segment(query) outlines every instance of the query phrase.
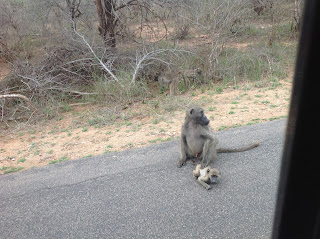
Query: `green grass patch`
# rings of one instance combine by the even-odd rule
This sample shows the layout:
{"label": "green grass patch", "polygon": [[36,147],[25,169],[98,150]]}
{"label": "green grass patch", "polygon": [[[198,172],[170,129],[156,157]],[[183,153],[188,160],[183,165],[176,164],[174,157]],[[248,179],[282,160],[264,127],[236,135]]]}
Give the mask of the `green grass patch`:
{"label": "green grass patch", "polygon": [[61,157],[60,159],[51,161],[50,160],[49,164],[54,164],[64,162],[70,160],[65,156]]}
{"label": "green grass patch", "polygon": [[13,173],[13,172],[17,172],[23,169],[23,167],[2,167],[0,170],[5,172],[4,173],[4,174]]}
{"label": "green grass patch", "polygon": [[215,89],[216,93],[221,94],[223,93],[223,87],[219,86],[218,85]]}
{"label": "green grass patch", "polygon": [[19,160],[18,159],[18,163],[22,163],[26,161],[26,160],[27,159],[23,158]]}
{"label": "green grass patch", "polygon": [[221,131],[226,129],[230,127],[227,126],[220,126],[218,129],[218,131]]}
{"label": "green grass patch", "polygon": [[160,138],[156,138],[158,139],[150,140],[149,139],[149,143],[157,143],[159,141],[160,143],[162,139]]}

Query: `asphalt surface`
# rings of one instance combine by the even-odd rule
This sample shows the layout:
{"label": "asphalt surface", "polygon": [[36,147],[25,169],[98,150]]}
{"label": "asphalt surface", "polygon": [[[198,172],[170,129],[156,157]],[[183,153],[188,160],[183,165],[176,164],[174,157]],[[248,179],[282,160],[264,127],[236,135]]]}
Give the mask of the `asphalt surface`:
{"label": "asphalt surface", "polygon": [[216,133],[222,146],[240,146],[260,139],[261,145],[253,150],[237,153],[219,154],[218,160],[211,164],[220,170],[222,178],[210,191],[205,190],[192,176],[193,165],[189,163],[180,169],[175,166],[179,156],[178,141],[156,144],[148,147],[107,154],[101,156],[76,160],[1,176],[0,181],[0,238],[148,238],[270,238],[278,183],[286,120],[277,120],[271,122],[237,128]]}

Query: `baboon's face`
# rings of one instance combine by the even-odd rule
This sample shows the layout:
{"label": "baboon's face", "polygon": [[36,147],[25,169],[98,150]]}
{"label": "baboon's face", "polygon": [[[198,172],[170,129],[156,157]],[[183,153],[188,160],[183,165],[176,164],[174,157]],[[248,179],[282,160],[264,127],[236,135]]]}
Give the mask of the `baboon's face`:
{"label": "baboon's face", "polygon": [[195,121],[199,124],[203,126],[206,125],[208,125],[210,121],[206,116],[204,113],[204,110],[201,108],[193,108],[189,110],[189,116]]}
{"label": "baboon's face", "polygon": [[217,183],[218,179],[218,178],[220,175],[219,171],[217,169],[213,168],[210,169],[209,167],[207,170],[207,172],[209,176],[210,182],[213,183]]}

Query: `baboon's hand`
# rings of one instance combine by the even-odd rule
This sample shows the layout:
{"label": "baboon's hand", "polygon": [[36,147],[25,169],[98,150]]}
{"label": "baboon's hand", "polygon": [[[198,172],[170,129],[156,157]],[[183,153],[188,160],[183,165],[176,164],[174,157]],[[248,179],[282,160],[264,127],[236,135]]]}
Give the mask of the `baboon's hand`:
{"label": "baboon's hand", "polygon": [[207,187],[206,185],[206,190],[210,190],[212,188],[209,184]]}
{"label": "baboon's hand", "polygon": [[184,165],[186,161],[182,159],[177,162],[177,167],[180,168]]}
{"label": "baboon's hand", "polygon": [[208,162],[204,161],[206,160],[204,158],[201,162],[201,168],[204,168],[208,166],[209,165]]}

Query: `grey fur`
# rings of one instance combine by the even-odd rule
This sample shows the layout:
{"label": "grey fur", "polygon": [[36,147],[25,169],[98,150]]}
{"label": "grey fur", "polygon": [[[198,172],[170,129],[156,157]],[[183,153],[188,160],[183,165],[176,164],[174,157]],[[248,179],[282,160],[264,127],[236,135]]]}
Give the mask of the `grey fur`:
{"label": "grey fur", "polygon": [[180,159],[177,164],[178,167],[182,167],[186,162],[187,158],[199,158],[201,161],[201,166],[202,168],[206,167],[217,157],[217,153],[232,152],[240,152],[244,151],[249,150],[260,145],[260,142],[256,142],[247,146],[238,148],[218,148],[219,141],[214,135],[210,126],[209,125],[210,120],[206,117],[202,108],[198,107],[195,107],[187,110],[185,120],[181,130],[180,145]]}
{"label": "grey fur", "polygon": [[182,72],[182,76],[184,84],[184,85],[189,87],[193,84],[194,84],[198,85],[203,83],[203,79],[202,70],[199,68],[194,68],[196,69],[187,70]]}
{"label": "grey fur", "polygon": [[217,181],[217,178],[220,177],[220,172],[216,169],[209,166],[206,167],[202,169],[200,164],[198,164],[193,171],[193,175],[197,180],[204,188],[208,190],[212,188],[211,187],[209,184],[218,182]]}
{"label": "grey fur", "polygon": [[179,74],[171,72],[157,72],[154,78],[154,80],[159,82],[160,86],[164,89],[169,86],[170,95],[174,95],[176,92],[177,85],[179,82]]}

